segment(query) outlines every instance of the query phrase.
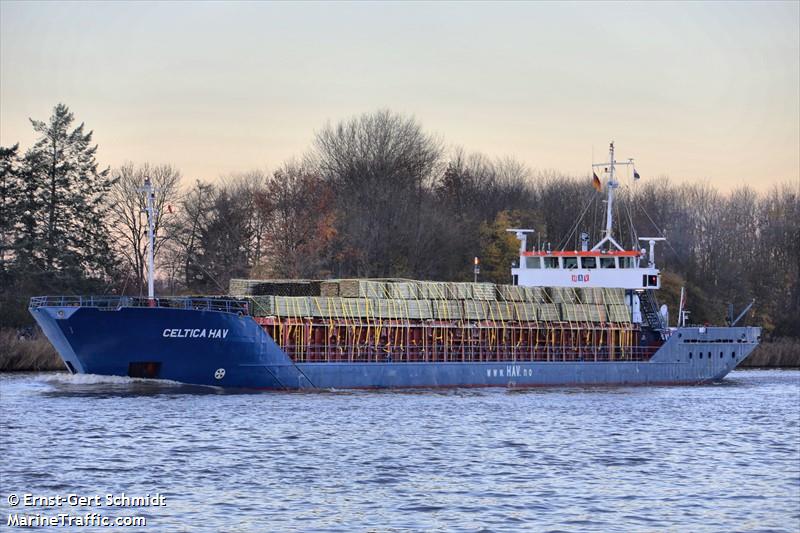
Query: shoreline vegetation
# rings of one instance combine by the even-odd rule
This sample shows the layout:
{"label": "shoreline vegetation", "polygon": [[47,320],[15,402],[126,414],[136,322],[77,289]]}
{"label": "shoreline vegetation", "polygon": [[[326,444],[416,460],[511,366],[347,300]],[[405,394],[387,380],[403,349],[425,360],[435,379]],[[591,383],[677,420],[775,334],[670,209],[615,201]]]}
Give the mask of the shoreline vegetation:
{"label": "shoreline vegetation", "polygon": [[0,372],[25,371],[49,371],[66,370],[65,365],[53,347],[41,331],[34,329],[17,330],[13,328],[2,328],[0,332]]}
{"label": "shoreline vegetation", "polygon": [[800,339],[786,337],[767,342],[765,342],[758,346],[751,355],[740,364],[738,368],[800,368]]}
{"label": "shoreline vegetation", "polygon": [[[57,371],[66,370],[65,365],[47,339],[38,329],[24,334],[12,328],[0,329],[0,372]],[[738,368],[800,368],[800,340],[792,338],[779,338],[771,341],[762,343],[747,359],[740,364]]]}

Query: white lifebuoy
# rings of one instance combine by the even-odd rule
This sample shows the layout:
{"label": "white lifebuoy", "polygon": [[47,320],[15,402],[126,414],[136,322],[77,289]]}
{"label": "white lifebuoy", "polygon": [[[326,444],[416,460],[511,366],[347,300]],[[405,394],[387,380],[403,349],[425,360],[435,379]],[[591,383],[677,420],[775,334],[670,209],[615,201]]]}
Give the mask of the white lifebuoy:
{"label": "white lifebuoy", "polygon": [[220,380],[225,377],[226,372],[224,368],[220,368],[216,370],[214,375],[215,379]]}

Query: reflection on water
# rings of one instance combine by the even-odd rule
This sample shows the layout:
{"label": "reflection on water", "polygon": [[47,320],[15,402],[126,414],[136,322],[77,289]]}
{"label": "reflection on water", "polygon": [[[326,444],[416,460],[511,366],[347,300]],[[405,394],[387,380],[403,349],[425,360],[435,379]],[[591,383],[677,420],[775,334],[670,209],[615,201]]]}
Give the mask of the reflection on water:
{"label": "reflection on water", "polygon": [[736,371],[721,384],[693,387],[409,390],[405,391],[244,392],[138,379],[58,374],[0,374],[1,428],[0,520],[8,518],[8,493],[59,494],[167,494],[167,507],[140,509],[152,531],[463,530],[673,531],[800,530],[800,371]]}

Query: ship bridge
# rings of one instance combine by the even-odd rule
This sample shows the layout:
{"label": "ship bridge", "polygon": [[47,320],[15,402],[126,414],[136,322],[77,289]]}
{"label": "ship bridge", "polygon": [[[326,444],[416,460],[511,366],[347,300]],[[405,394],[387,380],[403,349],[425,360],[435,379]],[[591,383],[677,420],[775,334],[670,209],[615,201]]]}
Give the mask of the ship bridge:
{"label": "ship bridge", "polygon": [[614,142],[609,144],[609,158],[607,162],[593,164],[593,185],[599,192],[602,188],[602,183],[595,170],[607,174],[606,226],[602,239],[589,250],[589,237],[587,233],[581,233],[581,249],[571,251],[562,249],[557,251],[545,250],[527,250],[527,236],[534,231],[530,229],[507,229],[520,240],[519,263],[512,270],[512,283],[516,285],[542,287],[601,288],[618,288],[638,292],[660,289],[660,273],[655,264],[654,251],[656,241],[666,240],[662,237],[639,237],[638,241],[649,242],[649,253],[644,247],[640,250],[625,250],[613,236],[613,209],[615,192],[619,185],[615,172],[616,166],[628,166],[633,168],[634,179],[639,180],[639,175],[634,166],[634,160],[616,161]]}
{"label": "ship bridge", "polygon": [[[596,173],[606,174],[606,223],[602,238],[593,247],[589,248],[589,235],[585,232],[581,234],[580,250],[551,250],[549,245],[543,248],[527,250],[527,238],[535,230],[514,228],[506,230],[514,233],[520,242],[518,263],[511,268],[512,284],[531,287],[590,288],[624,289],[626,303],[630,309],[633,323],[639,323],[645,320],[652,329],[664,331],[668,322],[666,306],[658,307],[654,291],[661,288],[660,271],[655,267],[655,242],[664,241],[664,237],[636,237],[630,248],[635,248],[637,240],[649,244],[649,251],[645,248],[627,250],[615,239],[613,230],[614,216],[613,208],[616,190],[619,186],[615,170],[617,166],[628,166],[633,168],[634,180],[639,180],[639,175],[634,166],[634,160],[616,161],[614,143],[610,142],[608,162],[592,164],[593,186],[598,192],[602,190],[602,182]],[[575,226],[581,223],[582,214]]]}
{"label": "ship bridge", "polygon": [[585,287],[622,288],[632,290],[660,288],[660,273],[653,261],[649,261],[646,252],[633,250],[583,251],[526,251],[522,248],[520,252],[518,267],[512,269],[513,284],[524,286],[585,288]]}

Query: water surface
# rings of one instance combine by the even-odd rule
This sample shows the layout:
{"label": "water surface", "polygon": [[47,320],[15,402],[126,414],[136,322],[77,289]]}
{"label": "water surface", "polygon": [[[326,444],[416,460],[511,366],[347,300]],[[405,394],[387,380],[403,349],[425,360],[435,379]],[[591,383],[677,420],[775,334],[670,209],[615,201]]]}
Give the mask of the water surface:
{"label": "water surface", "polygon": [[[226,393],[218,389],[129,379],[57,374],[0,374],[1,434],[0,518],[5,527],[9,512],[142,515],[149,523],[142,531],[611,531],[800,531],[800,371],[734,371],[723,383],[709,386],[514,390],[496,389],[429,391],[282,393]],[[11,509],[6,501],[9,494],[165,494],[167,506],[150,508]]]}

